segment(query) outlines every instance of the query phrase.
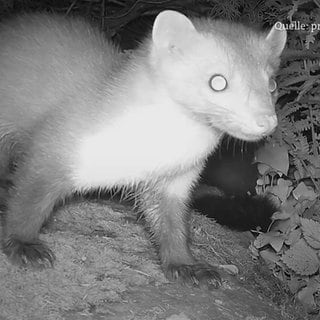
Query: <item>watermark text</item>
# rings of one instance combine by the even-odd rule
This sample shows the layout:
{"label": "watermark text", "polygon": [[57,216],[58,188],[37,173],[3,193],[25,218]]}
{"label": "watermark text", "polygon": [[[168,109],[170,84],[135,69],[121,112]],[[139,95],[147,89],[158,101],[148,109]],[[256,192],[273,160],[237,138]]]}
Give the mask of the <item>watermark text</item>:
{"label": "watermark text", "polygon": [[290,23],[286,23],[276,22],[274,26],[276,30],[298,30],[314,32],[315,31],[320,30],[320,23],[313,23],[307,24],[309,23],[303,23],[299,21],[293,21]]}

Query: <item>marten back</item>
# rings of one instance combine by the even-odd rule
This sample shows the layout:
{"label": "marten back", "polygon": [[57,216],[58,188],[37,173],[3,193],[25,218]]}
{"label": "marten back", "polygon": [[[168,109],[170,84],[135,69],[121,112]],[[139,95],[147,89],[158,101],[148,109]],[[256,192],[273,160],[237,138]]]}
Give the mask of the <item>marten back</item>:
{"label": "marten back", "polygon": [[[8,174],[8,166],[17,161],[28,147],[28,139],[32,141],[32,135],[46,118],[52,120],[48,114],[50,112],[57,114],[53,109],[58,108],[68,108],[68,112],[64,116],[86,113],[84,105],[93,105],[95,100],[102,94],[106,95],[106,85],[111,76],[112,71],[118,68],[121,57],[116,47],[108,42],[99,30],[80,18],[69,19],[56,15],[53,20],[52,15],[44,14],[26,14],[0,23],[0,110],[0,179],[6,178]],[[52,123],[52,127],[58,124]]]}
{"label": "marten back", "polygon": [[5,134],[7,126],[23,129],[33,128],[36,120],[49,110],[53,109],[67,99],[86,100],[92,93],[100,90],[112,69],[120,59],[119,53],[115,47],[109,44],[98,29],[85,22],[80,18],[67,19],[61,16],[52,17],[45,14],[31,14],[23,16],[19,16],[7,22],[0,24],[0,94],[1,98],[0,105],[1,110],[0,125],[1,135]]}

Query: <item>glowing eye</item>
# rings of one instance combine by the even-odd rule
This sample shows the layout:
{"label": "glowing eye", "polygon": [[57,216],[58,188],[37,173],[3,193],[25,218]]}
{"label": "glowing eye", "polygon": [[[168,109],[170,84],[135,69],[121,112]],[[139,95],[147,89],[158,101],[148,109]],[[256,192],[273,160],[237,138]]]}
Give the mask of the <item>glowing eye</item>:
{"label": "glowing eye", "polygon": [[277,88],[277,82],[273,79],[271,78],[269,81],[269,90],[271,93],[275,91]]}
{"label": "glowing eye", "polygon": [[228,83],[224,76],[219,74],[215,74],[210,78],[209,83],[210,87],[215,91],[220,92],[218,91],[222,91],[227,88]]}

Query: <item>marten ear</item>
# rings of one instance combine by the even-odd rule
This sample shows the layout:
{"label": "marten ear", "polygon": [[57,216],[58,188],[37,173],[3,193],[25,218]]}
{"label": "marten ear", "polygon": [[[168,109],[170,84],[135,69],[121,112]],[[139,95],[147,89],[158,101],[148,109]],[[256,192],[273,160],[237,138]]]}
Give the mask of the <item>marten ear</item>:
{"label": "marten ear", "polygon": [[286,30],[281,22],[277,22],[272,28],[268,34],[266,38],[266,40],[270,47],[274,56],[280,56],[285,46],[287,38],[287,34]]}
{"label": "marten ear", "polygon": [[160,13],[156,18],[153,26],[152,35],[152,39],[154,44],[157,49],[167,49],[171,51],[177,49],[183,50],[184,47],[191,45],[192,38],[196,34],[196,30],[194,26],[190,20],[184,15],[176,11],[167,10]]}

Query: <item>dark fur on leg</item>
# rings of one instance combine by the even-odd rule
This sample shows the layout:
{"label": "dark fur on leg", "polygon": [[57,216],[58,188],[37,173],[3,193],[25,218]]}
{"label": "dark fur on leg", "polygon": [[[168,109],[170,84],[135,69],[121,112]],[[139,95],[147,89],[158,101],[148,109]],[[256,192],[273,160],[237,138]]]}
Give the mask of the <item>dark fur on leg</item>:
{"label": "dark fur on leg", "polygon": [[55,259],[55,255],[54,254],[45,243],[38,239],[34,239],[33,241],[26,241],[26,242],[13,238],[11,238],[3,241],[3,251],[14,264],[24,267],[28,267],[37,268],[41,269],[49,267],[53,267],[53,263]]}

